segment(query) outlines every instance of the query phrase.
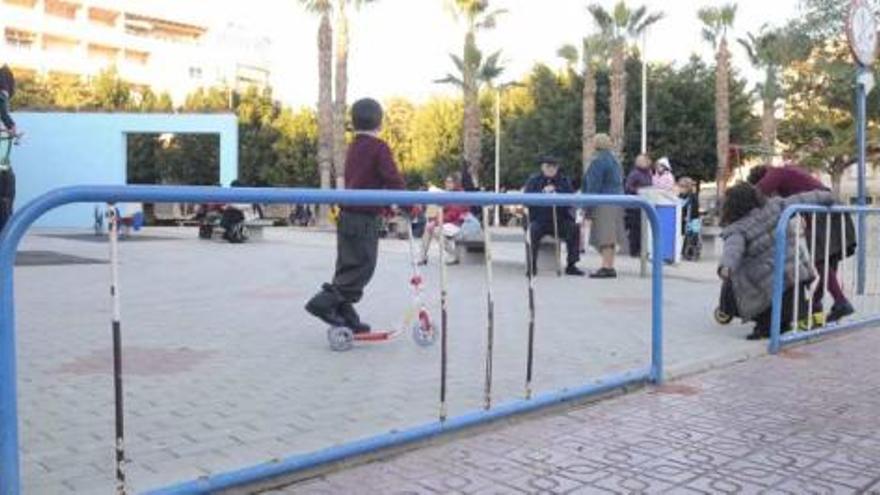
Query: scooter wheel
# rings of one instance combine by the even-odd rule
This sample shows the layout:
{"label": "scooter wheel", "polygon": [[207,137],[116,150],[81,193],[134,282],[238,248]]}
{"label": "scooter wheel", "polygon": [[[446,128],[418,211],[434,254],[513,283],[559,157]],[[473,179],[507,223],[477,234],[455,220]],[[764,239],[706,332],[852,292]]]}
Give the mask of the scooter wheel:
{"label": "scooter wheel", "polygon": [[433,345],[437,338],[437,333],[433,323],[426,323],[421,320],[416,320],[412,325],[411,331],[414,342],[421,347],[428,347]]}
{"label": "scooter wheel", "polygon": [[733,320],[733,316],[729,315],[721,310],[719,307],[714,310],[714,317],[717,323],[724,325],[728,325]]}
{"label": "scooter wheel", "polygon": [[342,352],[350,350],[353,346],[354,338],[353,332],[349,329],[344,327],[330,327],[327,332],[327,337],[331,350],[338,352]]}

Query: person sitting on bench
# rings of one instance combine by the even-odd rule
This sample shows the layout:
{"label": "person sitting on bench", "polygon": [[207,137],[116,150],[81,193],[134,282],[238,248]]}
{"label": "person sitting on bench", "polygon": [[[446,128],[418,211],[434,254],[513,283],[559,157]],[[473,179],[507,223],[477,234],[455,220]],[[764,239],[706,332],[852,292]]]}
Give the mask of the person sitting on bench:
{"label": "person sitting on bench", "polygon": [[[556,207],[534,207],[529,207],[530,222],[527,234],[531,236],[531,269],[533,274],[537,274],[537,257],[541,239],[546,236],[553,236],[558,233],[560,240],[566,241],[567,251],[567,266],[565,270],[566,275],[583,276],[584,272],[576,266],[580,258],[579,241],[580,233],[571,208],[562,206]],[[538,160],[542,171],[530,177],[525,185],[525,193],[574,193],[571,181],[559,171],[560,165],[556,158],[548,156]]]}

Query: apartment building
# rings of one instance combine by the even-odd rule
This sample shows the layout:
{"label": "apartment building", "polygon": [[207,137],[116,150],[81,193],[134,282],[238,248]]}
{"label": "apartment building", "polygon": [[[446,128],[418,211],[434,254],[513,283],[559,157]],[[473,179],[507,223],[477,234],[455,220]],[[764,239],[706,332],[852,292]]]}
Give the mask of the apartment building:
{"label": "apartment building", "polygon": [[237,88],[253,84],[263,86],[269,83],[270,70],[267,55],[270,41],[249,34],[243,27],[232,25],[215,27],[176,17],[174,11],[159,11],[150,0],[0,0],[0,61],[7,63],[17,71],[85,77],[92,76],[113,65],[123,79],[134,84],[152,87],[156,92],[167,91],[177,103],[195,88],[216,85],[226,85]]}

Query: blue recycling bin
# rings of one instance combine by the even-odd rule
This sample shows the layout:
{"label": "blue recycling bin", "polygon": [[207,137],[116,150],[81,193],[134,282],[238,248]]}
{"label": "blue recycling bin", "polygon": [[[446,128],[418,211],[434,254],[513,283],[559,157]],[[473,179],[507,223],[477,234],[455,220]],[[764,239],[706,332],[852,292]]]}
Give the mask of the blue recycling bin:
{"label": "blue recycling bin", "polygon": [[661,253],[663,261],[674,264],[677,260],[677,248],[676,243],[678,231],[678,212],[679,206],[670,204],[656,204],[655,207],[658,214],[660,227],[662,234],[662,240]]}
{"label": "blue recycling bin", "polygon": [[[659,220],[659,228],[662,233],[662,241],[661,250],[659,254],[666,263],[676,263],[680,261],[682,239],[679,225],[681,220],[681,201],[673,191],[649,187],[639,189],[639,195],[646,199],[655,207]],[[650,253],[653,249],[651,244],[644,244]],[[649,240],[651,235],[650,229],[645,229]]]}

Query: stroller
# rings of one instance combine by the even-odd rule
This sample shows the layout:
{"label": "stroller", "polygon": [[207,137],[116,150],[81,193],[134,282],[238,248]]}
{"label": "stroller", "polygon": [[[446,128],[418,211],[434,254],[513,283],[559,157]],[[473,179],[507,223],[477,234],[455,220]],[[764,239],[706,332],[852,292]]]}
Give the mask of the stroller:
{"label": "stroller", "polygon": [[686,205],[683,223],[684,223],[684,236],[682,250],[682,257],[688,261],[697,261],[700,259],[702,250],[702,218],[698,215],[694,217],[692,208],[695,208],[693,201],[688,201]]}

